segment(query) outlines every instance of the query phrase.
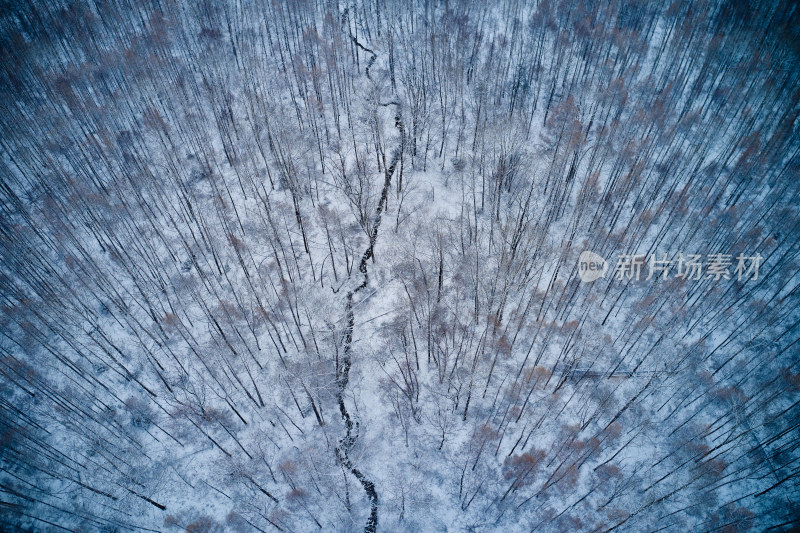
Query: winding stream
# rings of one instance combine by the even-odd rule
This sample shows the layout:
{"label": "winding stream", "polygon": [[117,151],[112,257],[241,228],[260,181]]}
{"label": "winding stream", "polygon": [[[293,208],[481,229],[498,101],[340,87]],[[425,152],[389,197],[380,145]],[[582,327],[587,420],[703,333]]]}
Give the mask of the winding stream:
{"label": "winding stream", "polygon": [[[341,438],[336,449],[337,458],[344,467],[348,469],[363,487],[370,501],[370,515],[365,526],[365,533],[373,533],[377,530],[379,497],[374,483],[352,463],[349,454],[358,437],[358,422],[354,423],[345,405],[344,397],[349,380],[349,373],[352,363],[352,342],[354,327],[353,298],[360,291],[367,287],[369,281],[367,264],[374,254],[374,249],[383,213],[386,207],[391,180],[401,156],[404,145],[404,128],[399,105],[396,100],[392,104],[396,106],[395,125],[400,132],[400,144],[393,152],[390,165],[385,169],[383,186],[380,199],[375,213],[368,246],[361,258],[358,269],[363,278],[362,282],[346,294],[345,310],[346,326],[343,345],[343,355],[341,367],[337,369],[337,400],[341,416],[346,428],[345,436]],[[376,53],[360,44],[351,34],[352,41],[360,48],[372,54],[366,70],[367,77],[371,80],[369,69],[377,58]]]}

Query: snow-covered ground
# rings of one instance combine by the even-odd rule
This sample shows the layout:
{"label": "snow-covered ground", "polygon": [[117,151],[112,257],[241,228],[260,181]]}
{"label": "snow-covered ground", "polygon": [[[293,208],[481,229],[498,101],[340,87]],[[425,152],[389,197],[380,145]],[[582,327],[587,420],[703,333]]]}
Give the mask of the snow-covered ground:
{"label": "snow-covered ground", "polygon": [[[4,530],[130,531],[647,531],[788,530],[797,523],[800,300],[798,266],[798,100],[797,10],[787,2],[770,5],[546,2],[458,3],[199,3],[120,5],[33,3],[1,14],[5,110],[0,119],[0,254],[0,430],[0,521]],[[579,255],[590,250],[607,262],[606,275],[588,284],[578,277]],[[667,257],[669,271],[659,278],[650,261]],[[686,268],[692,254],[703,266],[696,280]]]}

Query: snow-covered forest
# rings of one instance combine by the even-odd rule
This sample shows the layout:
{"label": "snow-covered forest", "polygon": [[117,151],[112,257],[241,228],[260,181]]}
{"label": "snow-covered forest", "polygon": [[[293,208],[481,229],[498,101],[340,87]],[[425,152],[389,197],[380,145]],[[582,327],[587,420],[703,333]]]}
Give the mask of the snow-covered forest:
{"label": "snow-covered forest", "polygon": [[37,0],[5,3],[0,12],[0,526],[3,531],[411,531],[789,531],[800,523],[800,8],[788,0],[565,1],[243,0]]}

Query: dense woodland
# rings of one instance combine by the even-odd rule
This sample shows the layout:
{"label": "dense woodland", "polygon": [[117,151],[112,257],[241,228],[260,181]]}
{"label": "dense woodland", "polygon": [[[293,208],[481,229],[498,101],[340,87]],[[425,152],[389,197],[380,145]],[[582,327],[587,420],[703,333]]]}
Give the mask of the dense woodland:
{"label": "dense woodland", "polygon": [[[38,1],[6,3],[0,16],[0,521],[5,531],[787,531],[800,520],[800,13],[792,1],[422,1]],[[608,274],[590,284],[578,278],[578,256],[587,249],[608,260]],[[643,257],[641,275],[617,270],[618,259]],[[759,256],[761,268],[743,277],[738,258]],[[711,268],[716,253],[731,261],[720,275]],[[687,274],[688,257],[701,257],[703,270]]]}

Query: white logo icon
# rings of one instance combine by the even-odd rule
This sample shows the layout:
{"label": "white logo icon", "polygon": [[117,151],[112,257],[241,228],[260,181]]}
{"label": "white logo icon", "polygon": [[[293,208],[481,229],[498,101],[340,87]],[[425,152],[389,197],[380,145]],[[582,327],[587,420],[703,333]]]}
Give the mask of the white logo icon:
{"label": "white logo icon", "polygon": [[589,251],[584,251],[579,255],[578,268],[579,276],[582,282],[592,282],[602,277],[605,277],[608,267],[607,263],[604,258],[593,252]]}

